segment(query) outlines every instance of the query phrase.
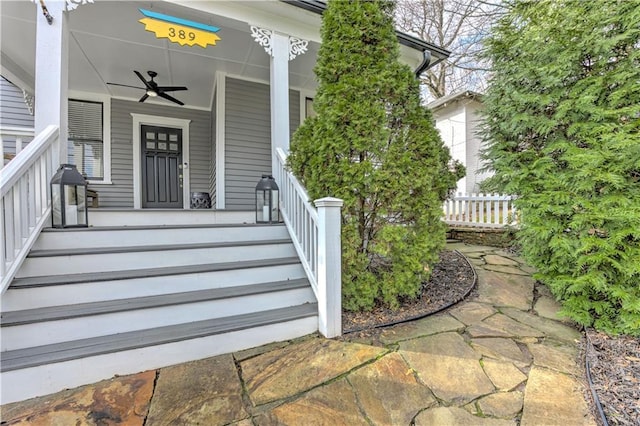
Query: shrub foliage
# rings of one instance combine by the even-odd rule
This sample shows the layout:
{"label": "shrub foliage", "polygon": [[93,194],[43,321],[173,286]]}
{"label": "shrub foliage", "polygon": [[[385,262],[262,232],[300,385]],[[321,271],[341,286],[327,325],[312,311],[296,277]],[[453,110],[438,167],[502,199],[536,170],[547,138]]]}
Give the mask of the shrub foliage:
{"label": "shrub foliage", "polygon": [[440,220],[442,200],[455,185],[459,169],[449,170],[450,156],[434,127],[430,112],[420,104],[419,83],[410,68],[399,63],[399,48],[392,20],[393,2],[377,0],[373,1],[330,1],[323,16],[321,45],[315,70],[319,85],[314,102],[317,117],[307,119],[292,138],[289,164],[293,172],[303,182],[313,199],[332,195],[344,200],[342,220],[343,306],[351,310],[372,308],[377,300],[397,307],[399,298],[415,296],[419,291],[421,282],[429,277],[431,267],[444,243],[444,227]]}
{"label": "shrub foliage", "polygon": [[497,174],[491,182],[494,188],[517,194],[523,225],[519,237],[525,258],[538,270],[536,277],[548,285],[553,293],[563,304],[563,313],[580,323],[614,333],[640,334],[640,2],[634,1],[601,0],[595,2],[564,0],[530,2],[516,0],[494,30],[487,47],[494,66],[490,88],[485,100],[486,154]]}

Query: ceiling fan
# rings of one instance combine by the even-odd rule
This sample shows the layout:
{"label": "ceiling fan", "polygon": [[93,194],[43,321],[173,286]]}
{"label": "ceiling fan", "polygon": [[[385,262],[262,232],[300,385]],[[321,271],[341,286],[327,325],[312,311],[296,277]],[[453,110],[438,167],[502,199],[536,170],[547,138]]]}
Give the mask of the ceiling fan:
{"label": "ceiling fan", "polygon": [[180,105],[184,105],[184,103],[165,93],[167,92],[188,90],[188,88],[183,86],[158,86],[154,79],[158,74],[154,71],[147,71],[147,74],[152,78],[147,81],[140,72],[134,70],[134,72],[143,83],[144,83],[145,87],[140,87],[122,84],[108,82],[105,84],[133,88],[144,90],[147,92],[139,99],[139,102],[144,102],[149,97],[160,97]]}

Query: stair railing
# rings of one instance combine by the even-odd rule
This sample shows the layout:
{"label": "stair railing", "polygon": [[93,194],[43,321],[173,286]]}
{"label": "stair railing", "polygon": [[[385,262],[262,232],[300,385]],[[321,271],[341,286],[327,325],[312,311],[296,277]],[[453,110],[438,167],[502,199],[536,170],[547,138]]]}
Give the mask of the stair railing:
{"label": "stair railing", "polygon": [[30,128],[7,126],[0,126],[0,170],[4,167],[6,162],[7,162],[21,152],[25,144],[29,142],[34,136],[34,129]]}
{"label": "stair railing", "polygon": [[57,126],[50,125],[39,134],[0,171],[0,294],[4,293],[30,250],[49,217],[51,210],[51,198],[49,181],[60,164],[60,145],[59,130]]}
{"label": "stair railing", "polygon": [[316,200],[312,203],[305,189],[297,179],[286,167],[287,154],[280,148],[276,148],[274,170],[274,177],[280,189],[280,210],[299,257],[318,300],[319,320],[319,331],[326,337],[336,337],[342,334],[341,309],[341,208],[344,201],[329,197]]}

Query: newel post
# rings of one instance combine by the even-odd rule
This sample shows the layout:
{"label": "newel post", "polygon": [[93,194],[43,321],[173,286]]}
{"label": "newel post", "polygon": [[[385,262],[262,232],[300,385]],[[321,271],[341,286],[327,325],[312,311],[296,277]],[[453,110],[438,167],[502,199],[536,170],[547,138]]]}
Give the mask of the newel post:
{"label": "newel post", "polygon": [[340,336],[342,331],[341,317],[342,313],[341,304],[341,208],[343,204],[343,200],[331,197],[327,197],[313,201],[318,210],[318,273],[317,277],[318,291],[319,330],[325,337],[330,338]]}

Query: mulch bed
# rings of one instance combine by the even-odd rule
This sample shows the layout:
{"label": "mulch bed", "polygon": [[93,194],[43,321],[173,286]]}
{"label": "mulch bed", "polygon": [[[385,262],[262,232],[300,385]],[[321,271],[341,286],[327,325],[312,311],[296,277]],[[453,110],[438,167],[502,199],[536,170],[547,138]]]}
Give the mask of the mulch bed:
{"label": "mulch bed", "polygon": [[[601,405],[601,409],[609,425],[640,426],[640,339],[627,336],[615,337],[590,329],[585,331],[586,341],[584,350],[591,378],[591,387],[597,396]],[[594,409],[600,418],[602,413],[598,413],[597,405]]]}
{"label": "mulch bed", "polygon": [[[605,423],[599,420],[604,416],[609,425],[640,426],[640,339],[626,336],[614,337],[592,330],[586,330],[582,351],[589,365],[591,394],[587,396],[591,403],[593,413],[601,425]],[[368,313],[344,312],[342,317],[344,334],[343,338],[365,338],[377,334],[382,327],[431,315],[453,305],[474,292],[475,274],[472,267],[460,253],[452,251],[443,251],[440,256],[440,261],[435,266],[430,280],[422,285],[421,294],[415,299],[402,300],[401,307],[395,312],[380,304]],[[593,393],[600,402],[602,409],[602,415],[594,402]]]}
{"label": "mulch bed", "polygon": [[418,298],[402,300],[400,308],[395,311],[380,303],[371,312],[355,312],[343,311],[342,320],[344,333],[365,332],[369,330],[430,315],[462,300],[472,289],[475,283],[475,274],[471,266],[463,255],[454,251],[443,251],[440,255],[440,260],[434,267],[429,281],[422,284]]}

